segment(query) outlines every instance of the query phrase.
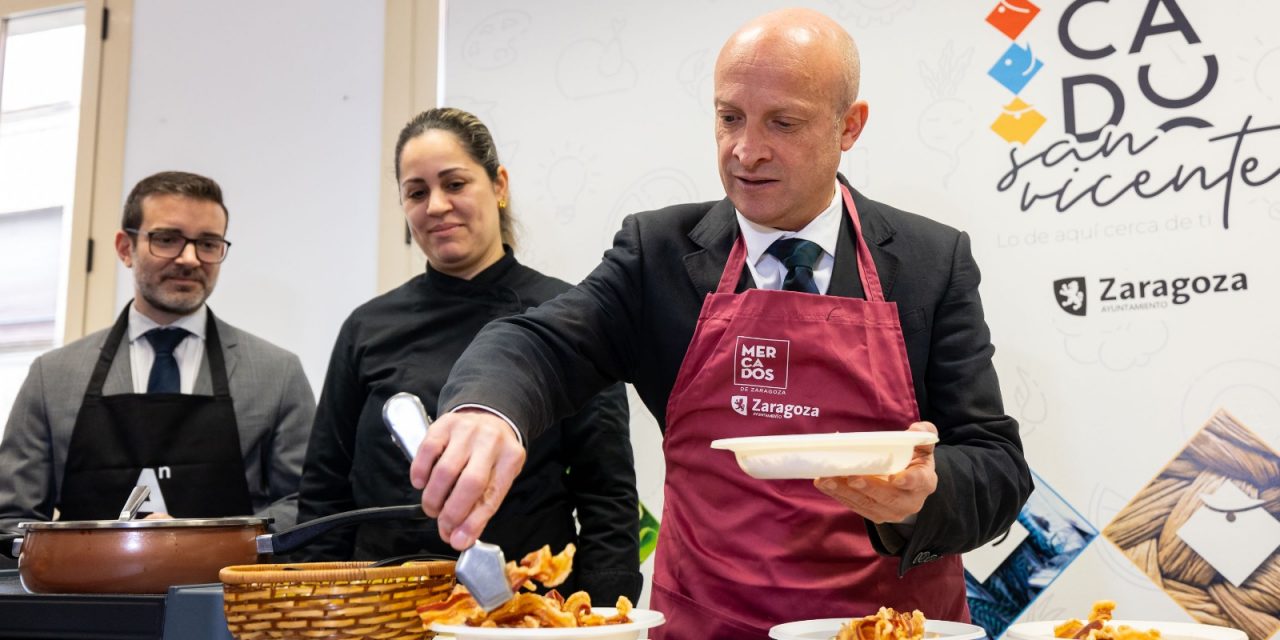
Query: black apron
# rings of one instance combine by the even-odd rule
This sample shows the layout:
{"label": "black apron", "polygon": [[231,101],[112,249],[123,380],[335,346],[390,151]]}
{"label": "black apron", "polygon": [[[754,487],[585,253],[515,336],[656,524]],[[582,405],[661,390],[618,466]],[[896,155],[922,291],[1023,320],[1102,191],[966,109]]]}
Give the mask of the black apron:
{"label": "black apron", "polygon": [[58,509],[65,520],[115,519],[133,487],[140,484],[158,484],[167,512],[172,516],[207,518],[251,515],[253,511],[244,469],[236,420],[215,316],[209,310],[205,343],[214,396],[173,393],[143,394],[132,393],[102,396],[103,385],[127,328],[129,306],[125,307],[105,341],[79,410],[68,451]]}

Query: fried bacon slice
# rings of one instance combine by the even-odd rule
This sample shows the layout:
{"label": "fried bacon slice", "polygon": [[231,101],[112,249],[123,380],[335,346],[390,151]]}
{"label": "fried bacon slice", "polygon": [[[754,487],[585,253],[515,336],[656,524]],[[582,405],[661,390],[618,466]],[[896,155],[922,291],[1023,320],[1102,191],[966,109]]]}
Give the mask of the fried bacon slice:
{"label": "fried bacon slice", "polygon": [[1094,602],[1087,623],[1073,618],[1053,627],[1055,637],[1079,640],[1159,640],[1161,636],[1158,630],[1152,629],[1144,631],[1124,625],[1109,625],[1116,603],[1110,600],[1102,600]]}
{"label": "fried bacon slice", "polygon": [[564,583],[572,569],[572,561],[576,551],[576,546],[570,542],[560,554],[552,555],[549,545],[545,545],[541,548],[526,555],[518,564],[513,561],[507,562],[506,569],[509,582],[513,590],[526,589],[533,590],[535,581],[547,587],[555,587]]}
{"label": "fried bacon slice", "polygon": [[842,626],[834,640],[920,640],[924,637],[925,617],[918,609],[908,613],[900,613],[891,608],[881,607],[876,614],[854,619]]}
{"label": "fried bacon slice", "polygon": [[512,599],[477,622],[467,621],[467,625],[486,627],[555,628],[579,626],[575,616],[558,605],[555,599],[528,592],[522,592],[515,595]]}
{"label": "fried bacon slice", "polygon": [[[516,593],[513,599],[491,612],[486,613],[463,586],[457,585],[446,600],[418,606],[417,610],[425,628],[429,629],[434,623],[479,627],[530,628],[556,628],[613,625],[631,622],[629,615],[633,604],[625,597],[618,597],[616,615],[606,617],[592,611],[589,594],[580,590],[566,598],[553,589],[544,595],[526,592]],[[508,578],[513,590],[523,588],[533,590],[535,581],[546,586],[556,586],[564,583],[571,570],[575,547],[571,543],[559,554],[553,556],[548,546],[526,555],[518,564],[510,561],[507,565]]]}
{"label": "fried bacon slice", "polygon": [[1094,602],[1087,623],[1076,619],[1070,619],[1054,627],[1055,637],[1064,638],[1085,638],[1091,631],[1102,629],[1107,621],[1112,620],[1112,614],[1117,604],[1110,600],[1102,600]]}
{"label": "fried bacon slice", "polygon": [[[600,626],[630,623],[629,614],[632,608],[632,603],[624,596],[619,596],[615,606],[617,612],[614,616],[606,617],[592,611],[589,594],[584,591],[577,591],[562,603],[562,609],[575,617],[578,627]],[[552,591],[547,596],[557,592]]]}
{"label": "fried bacon slice", "polygon": [[451,625],[468,624],[470,620],[481,619],[485,616],[485,612],[464,587],[458,584],[445,600],[417,607],[419,615],[423,622],[425,629],[436,623]]}

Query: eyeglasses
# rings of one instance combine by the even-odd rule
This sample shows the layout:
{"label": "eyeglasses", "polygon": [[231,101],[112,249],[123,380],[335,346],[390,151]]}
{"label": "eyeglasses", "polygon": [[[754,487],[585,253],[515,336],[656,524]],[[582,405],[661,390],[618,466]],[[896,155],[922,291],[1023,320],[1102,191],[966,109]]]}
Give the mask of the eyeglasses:
{"label": "eyeglasses", "polygon": [[[214,264],[222,262],[231,243],[225,239],[216,237],[188,238],[175,231],[163,230],[145,232],[148,239],[150,253],[156,257],[170,259],[179,257],[185,250],[187,244],[193,244],[196,248],[196,255],[199,261],[206,264]],[[133,228],[127,228],[123,231],[136,236],[145,233]]]}

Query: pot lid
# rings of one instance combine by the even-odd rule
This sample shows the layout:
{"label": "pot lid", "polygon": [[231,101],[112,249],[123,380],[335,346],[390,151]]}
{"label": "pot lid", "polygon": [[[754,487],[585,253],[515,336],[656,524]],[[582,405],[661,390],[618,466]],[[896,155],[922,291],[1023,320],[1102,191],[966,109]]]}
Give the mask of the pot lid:
{"label": "pot lid", "polygon": [[173,529],[203,527],[238,527],[266,525],[271,519],[255,517],[232,517],[203,519],[186,518],[145,520],[108,520],[86,521],[33,521],[18,523],[18,528],[25,531],[46,530],[82,530],[105,529]]}

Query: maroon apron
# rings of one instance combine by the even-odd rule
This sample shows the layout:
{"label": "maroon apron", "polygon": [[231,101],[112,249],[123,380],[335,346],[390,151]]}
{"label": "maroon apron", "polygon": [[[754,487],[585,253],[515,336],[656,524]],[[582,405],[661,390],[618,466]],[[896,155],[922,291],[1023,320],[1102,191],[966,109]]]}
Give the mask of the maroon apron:
{"label": "maroon apron", "polygon": [[747,256],[742,238],[737,239],[715,293],[707,298],[669,400],[663,445],[666,463],[665,501],[654,574],[651,607],[664,613],[668,621],[650,634],[656,640],[702,640],[766,638],[770,627],[788,621],[868,615],[887,605],[901,611],[920,610],[930,619],[969,621],[960,556],[949,556],[898,575],[900,558],[879,556],[870,545],[864,519],[816,489],[810,480],[758,480],[740,470],[731,452],[709,449],[712,440],[730,437],[903,429],[919,419],[912,379],[895,303],[886,302],[849,190],[840,186],[854,228],[858,269],[867,299],[752,289],[733,293]]}

